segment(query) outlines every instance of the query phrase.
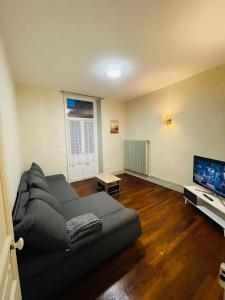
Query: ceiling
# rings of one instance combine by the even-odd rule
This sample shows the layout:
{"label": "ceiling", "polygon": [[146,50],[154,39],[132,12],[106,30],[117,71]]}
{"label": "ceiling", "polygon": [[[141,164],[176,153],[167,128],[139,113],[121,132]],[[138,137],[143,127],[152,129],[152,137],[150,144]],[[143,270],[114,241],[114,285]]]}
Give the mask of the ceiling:
{"label": "ceiling", "polygon": [[[0,31],[3,37],[15,80],[19,82],[72,91],[118,100],[129,100],[211,68],[225,63],[225,0],[219,0],[110,0],[13,0],[0,0]],[[107,65],[116,63],[121,65],[123,75],[117,79],[109,79],[106,75]]]}

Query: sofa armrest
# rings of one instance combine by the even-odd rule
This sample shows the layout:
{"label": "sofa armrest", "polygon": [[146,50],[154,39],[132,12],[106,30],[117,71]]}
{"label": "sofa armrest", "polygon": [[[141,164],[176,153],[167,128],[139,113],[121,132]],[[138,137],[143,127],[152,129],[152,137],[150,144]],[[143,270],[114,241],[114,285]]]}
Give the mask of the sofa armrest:
{"label": "sofa armrest", "polygon": [[66,180],[65,176],[62,174],[55,174],[57,175],[46,176],[46,179],[50,182],[60,180]]}

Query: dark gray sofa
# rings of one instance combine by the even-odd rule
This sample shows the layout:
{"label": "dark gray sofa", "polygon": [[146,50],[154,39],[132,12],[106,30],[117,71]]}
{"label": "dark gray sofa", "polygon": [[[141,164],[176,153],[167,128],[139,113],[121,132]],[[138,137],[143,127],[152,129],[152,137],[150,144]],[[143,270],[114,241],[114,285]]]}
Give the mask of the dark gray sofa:
{"label": "dark gray sofa", "polygon": [[[105,192],[100,192],[86,197],[80,198],[79,196],[65,179],[63,175],[46,176],[46,178],[52,191],[59,200],[62,206],[62,213],[66,220],[85,213],[93,213],[102,220],[103,225],[102,229],[80,239],[73,243],[70,251],[45,252],[28,247],[25,240],[25,246],[23,250],[17,253],[19,270],[23,299],[44,299],[60,290],[123,248],[137,239],[142,234],[137,212],[131,209],[125,207],[115,200]],[[27,171],[23,175],[19,186],[17,199],[13,213],[13,218],[15,222],[16,213],[23,205],[22,196],[28,194]]]}

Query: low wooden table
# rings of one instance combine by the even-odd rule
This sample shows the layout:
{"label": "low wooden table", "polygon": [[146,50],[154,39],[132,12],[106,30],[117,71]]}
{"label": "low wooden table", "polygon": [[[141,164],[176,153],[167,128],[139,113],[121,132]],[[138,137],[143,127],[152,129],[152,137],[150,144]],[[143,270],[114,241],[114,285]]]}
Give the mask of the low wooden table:
{"label": "low wooden table", "polygon": [[115,176],[111,174],[105,173],[101,173],[97,175],[96,176],[96,188],[99,189],[103,190],[110,194],[118,193],[120,190],[120,184],[121,178]]}

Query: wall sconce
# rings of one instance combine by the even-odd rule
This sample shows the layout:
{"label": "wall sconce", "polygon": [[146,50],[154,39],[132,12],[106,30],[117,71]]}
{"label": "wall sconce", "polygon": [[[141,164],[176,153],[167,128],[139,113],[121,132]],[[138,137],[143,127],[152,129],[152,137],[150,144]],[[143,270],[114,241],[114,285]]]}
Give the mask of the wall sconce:
{"label": "wall sconce", "polygon": [[166,114],[165,113],[162,117],[162,118],[164,125],[168,125],[172,123],[172,121],[170,117]]}

